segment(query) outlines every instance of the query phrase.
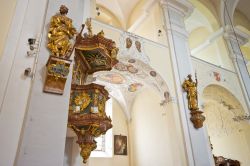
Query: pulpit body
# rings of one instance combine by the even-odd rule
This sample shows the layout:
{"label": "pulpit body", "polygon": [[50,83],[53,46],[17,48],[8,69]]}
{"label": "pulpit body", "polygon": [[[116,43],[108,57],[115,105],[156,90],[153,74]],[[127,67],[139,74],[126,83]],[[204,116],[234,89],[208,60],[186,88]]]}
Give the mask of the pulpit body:
{"label": "pulpit body", "polygon": [[[109,94],[105,87],[97,84],[86,84],[87,77],[95,72],[100,71],[109,71],[119,61],[116,58],[118,51],[115,42],[111,40],[104,37],[104,32],[102,31],[96,35],[93,35],[91,21],[92,20],[88,18],[85,25],[82,25],[82,29],[76,38],[76,41],[74,45],[75,53],[75,64],[73,68],[73,77],[71,89],[71,95],[69,109],[68,123],[68,127],[72,129],[76,134],[78,138],[77,142],[81,148],[80,154],[83,158],[83,162],[86,163],[92,151],[97,148],[96,142],[94,139],[106,133],[111,127],[112,129],[111,118],[106,116],[105,109],[105,103],[109,98]],[[82,37],[82,32],[86,24],[87,28],[89,32]]]}

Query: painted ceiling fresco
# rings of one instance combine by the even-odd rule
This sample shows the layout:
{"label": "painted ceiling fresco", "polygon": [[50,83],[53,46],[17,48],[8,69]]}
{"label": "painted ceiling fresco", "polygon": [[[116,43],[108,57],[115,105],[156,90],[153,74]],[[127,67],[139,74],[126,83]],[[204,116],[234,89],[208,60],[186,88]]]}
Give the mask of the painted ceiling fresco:
{"label": "painted ceiling fresco", "polygon": [[159,101],[159,104],[163,105],[167,103],[171,100],[171,96],[169,92],[168,87],[166,83],[160,75],[149,65],[150,61],[146,55],[144,51],[143,44],[143,40],[139,38],[128,33],[121,34],[120,45],[118,57],[119,62],[115,65],[111,71],[102,71],[94,73],[90,81],[104,86],[109,91],[110,95],[116,99],[120,104],[123,108],[128,119],[131,119],[130,112],[131,108],[136,95],[145,89],[154,89],[156,93],[158,93],[162,99],[162,101]]}

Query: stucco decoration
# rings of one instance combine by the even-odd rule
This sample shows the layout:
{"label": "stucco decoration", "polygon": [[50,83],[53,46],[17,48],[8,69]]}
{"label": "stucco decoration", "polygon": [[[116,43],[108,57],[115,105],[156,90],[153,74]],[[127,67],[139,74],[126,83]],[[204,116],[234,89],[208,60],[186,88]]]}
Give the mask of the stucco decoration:
{"label": "stucco decoration", "polygon": [[203,109],[206,116],[206,123],[208,130],[209,135],[212,136],[221,137],[226,136],[232,134],[236,132],[241,132],[242,128],[243,130],[242,122],[238,122],[233,120],[233,118],[237,116],[244,115],[244,111],[243,108],[235,96],[229,92],[229,91],[222,87],[217,85],[211,85],[207,87],[206,87],[203,93],[204,109]]}
{"label": "stucco decoration", "polygon": [[102,80],[106,82],[108,82],[112,84],[123,84],[126,80],[126,78],[120,74],[115,72],[111,72],[109,73],[105,73],[101,75],[98,76],[98,79]]}
{"label": "stucco decoration", "polygon": [[[123,32],[125,33],[121,34],[120,41],[119,46],[120,44],[119,50],[118,57],[131,56],[132,59],[136,59],[140,60],[145,63],[148,64],[149,64],[150,60],[148,56],[145,53],[143,45],[144,45],[144,42],[142,38],[136,36],[136,35],[127,32]],[[129,48],[128,46],[129,43]],[[128,40],[129,38],[129,42]]]}
{"label": "stucco decoration", "polygon": [[171,101],[172,99],[171,95],[170,95],[168,87],[166,83],[160,75],[151,67],[147,64],[136,58],[129,56],[123,56],[118,59],[119,63],[116,64],[111,71],[103,71],[97,72],[93,74],[94,79],[94,83],[100,84],[105,86],[105,87],[109,92],[109,94],[117,100],[123,108],[128,119],[131,119],[130,112],[134,100],[138,93],[139,93],[144,89],[150,88],[155,90],[161,97],[163,99],[158,104],[164,105]]}

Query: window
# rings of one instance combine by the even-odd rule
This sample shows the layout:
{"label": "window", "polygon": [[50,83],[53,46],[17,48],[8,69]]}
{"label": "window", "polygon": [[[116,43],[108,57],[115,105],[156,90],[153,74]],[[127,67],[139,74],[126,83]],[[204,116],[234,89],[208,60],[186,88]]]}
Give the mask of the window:
{"label": "window", "polygon": [[[101,136],[95,139],[96,142],[97,140],[97,148],[92,152],[90,157],[112,157],[113,148],[112,139],[112,129],[109,129],[106,133],[105,135],[101,135]],[[112,118],[112,99],[109,99],[106,103],[105,108],[106,114]]]}

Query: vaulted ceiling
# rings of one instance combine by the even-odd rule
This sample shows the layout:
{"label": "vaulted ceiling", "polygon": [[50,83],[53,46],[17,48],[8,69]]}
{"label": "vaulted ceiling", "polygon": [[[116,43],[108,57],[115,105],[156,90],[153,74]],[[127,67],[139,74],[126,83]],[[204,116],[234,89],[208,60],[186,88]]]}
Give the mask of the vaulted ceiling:
{"label": "vaulted ceiling", "polygon": [[112,12],[119,20],[123,25],[124,26],[126,27],[126,25],[129,19],[130,15],[135,7],[141,0],[133,0],[128,2],[127,0],[96,0],[96,3],[99,5],[104,7]]}
{"label": "vaulted ceiling", "polygon": [[250,5],[250,1],[248,0],[239,0],[239,1],[236,8],[248,18],[249,21],[250,19],[250,10],[249,9]]}

